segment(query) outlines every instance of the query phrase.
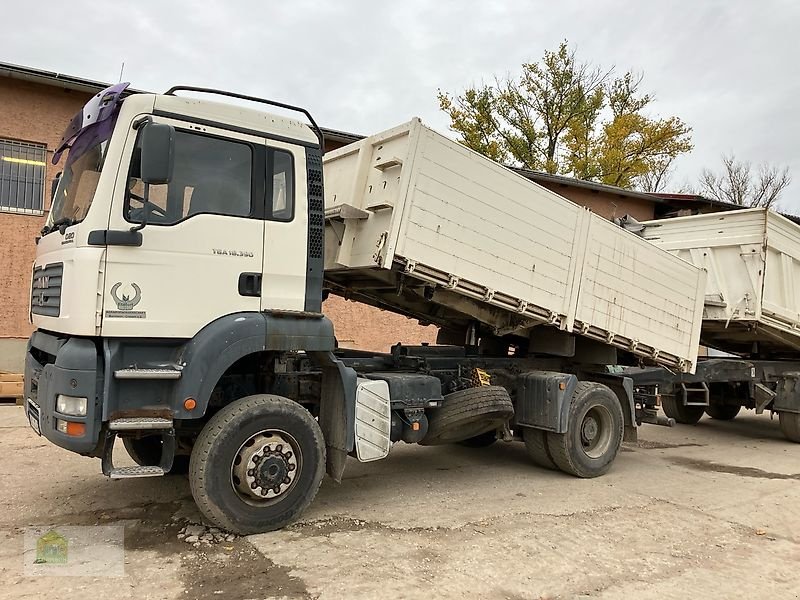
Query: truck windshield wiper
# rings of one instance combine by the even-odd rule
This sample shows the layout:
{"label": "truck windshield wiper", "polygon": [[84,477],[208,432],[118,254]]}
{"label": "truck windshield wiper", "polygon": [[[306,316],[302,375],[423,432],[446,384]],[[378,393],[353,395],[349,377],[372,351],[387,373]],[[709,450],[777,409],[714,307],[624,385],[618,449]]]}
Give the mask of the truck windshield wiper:
{"label": "truck windshield wiper", "polygon": [[78,223],[77,221],[70,217],[63,217],[53,222],[50,226],[46,226],[41,230],[41,234],[44,236],[62,227],[63,226],[65,228]]}

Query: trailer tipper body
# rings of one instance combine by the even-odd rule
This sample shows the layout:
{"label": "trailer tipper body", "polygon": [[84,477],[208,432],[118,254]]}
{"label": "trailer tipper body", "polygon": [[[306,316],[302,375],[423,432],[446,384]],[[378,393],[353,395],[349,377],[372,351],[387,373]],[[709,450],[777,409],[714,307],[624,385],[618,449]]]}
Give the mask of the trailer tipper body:
{"label": "trailer tipper body", "polygon": [[383,307],[434,323],[449,331],[465,329],[471,319],[489,326],[493,332],[535,338],[544,325],[612,345],[648,360],[679,371],[693,371],[697,353],[706,272],[672,256],[602,218],[428,128],[415,120],[329,153],[324,158],[327,223],[325,276],[335,289]]}
{"label": "trailer tipper body", "polygon": [[[164,95],[125,94],[124,83],[97,94],[68,126],[54,159],[68,152],[33,268],[31,311],[36,330],[29,341],[25,378],[26,409],[32,428],[58,446],[100,460],[102,473],[116,479],[188,472],[192,493],[205,517],[228,530],[247,533],[276,529],[294,520],[313,500],[325,472],[340,481],[349,458],[364,462],[385,459],[394,443],[490,445],[498,440],[523,442],[533,463],[581,477],[602,476],[617,456],[623,437],[635,440],[636,426],[648,417],[634,401],[632,379],[609,372],[605,365],[641,360],[689,373],[695,366],[704,272],[420,125],[417,120],[322,157],[323,136],[306,109],[218,90],[177,86]],[[332,323],[321,312],[323,297],[331,291],[441,326],[439,346],[394,346],[388,354],[338,348]],[[231,96],[304,115],[312,124],[240,106],[183,96],[185,92]],[[138,466],[116,467],[112,449],[118,437]]]}
{"label": "trailer tipper body", "polygon": [[707,271],[700,343],[729,355],[700,359],[695,374],[680,374],[656,369],[630,370],[642,392],[642,402],[655,395],[657,386],[667,415],[682,423],[696,423],[705,412],[715,419],[733,419],[742,407],[777,412],[786,437],[800,443],[800,226],[774,211],[756,208],[644,222],[642,235],[645,240],[691,262]]}

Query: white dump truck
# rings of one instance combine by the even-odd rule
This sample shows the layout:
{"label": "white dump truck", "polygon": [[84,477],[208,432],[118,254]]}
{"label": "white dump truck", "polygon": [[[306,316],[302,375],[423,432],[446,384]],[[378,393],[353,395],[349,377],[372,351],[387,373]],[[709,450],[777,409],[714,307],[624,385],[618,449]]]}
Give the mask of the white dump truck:
{"label": "white dump truck", "polygon": [[[102,473],[115,479],[188,472],[193,496],[204,515],[219,526],[242,533],[272,530],[287,524],[312,502],[325,472],[340,481],[348,458],[364,462],[386,458],[393,443],[489,445],[499,439],[523,441],[533,463],[581,477],[601,476],[647,416],[635,403],[631,378],[608,372],[604,365],[643,362],[690,374],[695,368],[706,272],[424,127],[418,119],[322,156],[323,134],[305,109],[217,90],[177,86],[163,95],[125,94],[125,83],[98,93],[71,122],[53,160],[68,151],[32,271],[31,313],[36,329],[29,342],[25,378],[26,409],[32,428],[58,446],[100,460]],[[337,348],[333,324],[322,313],[323,298],[330,292],[440,326],[440,345],[395,346],[387,354]],[[187,97],[185,92],[229,96],[302,114],[311,124],[233,104]],[[118,437],[138,466],[116,467],[113,452]]]}
{"label": "white dump truck", "polygon": [[714,419],[727,420],[734,419],[743,406],[759,413],[768,410],[778,413],[781,428],[787,438],[800,443],[800,226],[774,211],[756,208],[644,222],[642,234],[645,240],[691,262],[708,273],[704,297],[701,343],[716,352],[717,356],[702,357],[693,373],[681,373],[655,368],[629,369],[628,374],[634,377],[640,402],[646,407],[658,393],[668,417],[685,424],[696,424],[705,412]]}

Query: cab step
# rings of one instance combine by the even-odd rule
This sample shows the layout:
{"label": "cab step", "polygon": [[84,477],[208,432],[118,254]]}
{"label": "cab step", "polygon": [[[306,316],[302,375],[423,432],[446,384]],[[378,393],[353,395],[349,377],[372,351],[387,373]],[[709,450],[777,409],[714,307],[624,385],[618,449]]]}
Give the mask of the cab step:
{"label": "cab step", "polygon": [[143,430],[166,429],[171,429],[173,426],[173,421],[170,419],[154,417],[131,417],[129,418],[121,418],[110,421],[108,426],[110,430],[119,431]]}
{"label": "cab step", "polygon": [[165,472],[163,468],[159,466],[137,466],[116,467],[110,470],[109,477],[112,479],[118,479],[135,478],[159,476],[165,475]]}
{"label": "cab step", "polygon": [[152,368],[143,369],[137,368],[118,369],[114,373],[115,379],[162,380],[173,380],[180,379],[181,375],[181,371],[176,369]]}

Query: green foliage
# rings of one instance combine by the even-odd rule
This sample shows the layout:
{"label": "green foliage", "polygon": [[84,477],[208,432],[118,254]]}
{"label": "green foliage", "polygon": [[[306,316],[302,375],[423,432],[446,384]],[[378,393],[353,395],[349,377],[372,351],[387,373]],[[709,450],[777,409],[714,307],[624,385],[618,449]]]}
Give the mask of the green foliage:
{"label": "green foliage", "polygon": [[592,180],[627,188],[660,186],[674,158],[692,149],[691,129],[677,117],[653,118],[645,113],[653,101],[652,95],[638,93],[642,79],[629,72],[618,78],[612,78],[613,69],[605,71],[588,63],[578,61],[574,50],[564,41],[553,51],[546,51],[540,62],[523,64],[520,75],[469,88],[457,95],[438,91],[439,107],[450,116],[451,129],[458,133],[461,143],[499,162],[511,162],[527,168]]}

